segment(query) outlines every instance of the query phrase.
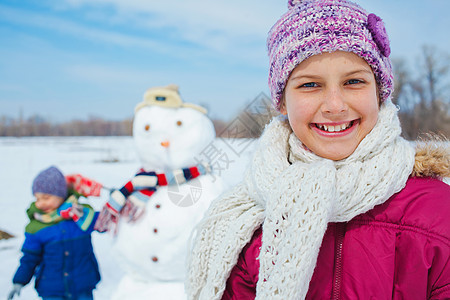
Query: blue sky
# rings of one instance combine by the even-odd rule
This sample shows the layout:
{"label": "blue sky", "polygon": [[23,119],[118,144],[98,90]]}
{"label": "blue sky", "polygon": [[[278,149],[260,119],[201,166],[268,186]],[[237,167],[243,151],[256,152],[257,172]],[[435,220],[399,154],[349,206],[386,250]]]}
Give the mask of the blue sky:
{"label": "blue sky", "polygon": [[[267,68],[268,62],[265,45],[267,32],[280,15],[287,10],[287,0],[168,0],[1,0],[0,7],[0,115],[18,116],[21,111],[24,117],[38,114],[56,122],[95,116],[118,121],[133,116],[134,106],[141,100],[146,88],[174,83],[179,85],[182,98],[186,101],[206,106],[211,117],[229,120],[261,92],[267,93]],[[391,41],[392,57],[406,57],[412,66],[419,55],[421,46],[425,44],[433,45],[449,54],[450,0],[361,0],[357,2],[370,12],[374,12],[384,19]]]}

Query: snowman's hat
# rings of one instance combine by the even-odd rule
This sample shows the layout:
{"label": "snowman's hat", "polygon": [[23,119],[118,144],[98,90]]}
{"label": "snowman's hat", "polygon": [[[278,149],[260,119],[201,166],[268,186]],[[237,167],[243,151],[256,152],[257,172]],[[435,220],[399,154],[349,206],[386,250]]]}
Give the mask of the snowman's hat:
{"label": "snowman's hat", "polygon": [[184,103],[181,98],[178,90],[178,86],[174,84],[169,85],[164,87],[154,87],[149,89],[145,92],[143,101],[137,104],[135,108],[135,113],[140,109],[146,106],[156,105],[164,107],[173,108],[178,108],[185,107],[194,109],[199,111],[204,114],[206,114],[207,110],[200,106],[190,103]]}

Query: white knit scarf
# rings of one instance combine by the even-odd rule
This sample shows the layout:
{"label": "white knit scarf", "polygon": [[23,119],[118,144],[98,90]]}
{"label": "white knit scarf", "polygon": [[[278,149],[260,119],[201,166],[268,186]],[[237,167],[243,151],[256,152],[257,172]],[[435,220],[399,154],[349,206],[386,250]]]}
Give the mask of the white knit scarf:
{"label": "white knit scarf", "polygon": [[401,131],[396,108],[389,100],[383,104],[380,110],[377,123],[370,133],[363,139],[352,155],[342,161],[334,161],[318,157],[304,147],[284,120],[277,118],[269,124],[260,140],[243,182],[227,195],[213,203],[199,229],[190,259],[186,287],[190,299],[219,299],[223,293],[226,281],[242,249],[259,226],[263,224],[262,245],[259,258],[260,265],[256,299],[304,299],[314,270],[320,246],[328,223],[348,221],[382,203],[404,187],[414,165],[414,148],[399,135]]}

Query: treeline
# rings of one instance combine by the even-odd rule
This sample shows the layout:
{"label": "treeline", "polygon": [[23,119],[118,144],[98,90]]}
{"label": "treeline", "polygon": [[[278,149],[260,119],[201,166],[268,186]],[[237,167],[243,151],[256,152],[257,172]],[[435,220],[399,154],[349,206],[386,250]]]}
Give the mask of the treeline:
{"label": "treeline", "polygon": [[[450,139],[450,57],[448,53],[443,53],[431,46],[423,46],[420,56],[412,67],[405,59],[393,59],[395,78],[395,88],[392,99],[400,108],[399,115],[403,131],[403,136],[410,140],[415,140],[420,136],[432,133]],[[0,115],[0,136],[127,136],[132,135],[132,118],[121,121],[109,121],[98,118],[91,118],[86,121],[76,120],[60,124],[53,124],[38,116],[34,116],[25,120],[21,118],[17,120]],[[232,120],[213,120],[217,136],[235,138],[254,138],[260,135],[265,125],[278,113],[272,108],[270,98],[262,92],[251,102]]]}
{"label": "treeline", "polygon": [[393,60],[395,77],[395,88],[393,97],[393,101],[400,107],[399,115],[402,126],[404,137],[410,140],[414,140],[421,136],[431,133],[450,139],[450,57],[449,53],[442,52],[431,46],[423,46],[421,54],[412,68],[405,59],[397,59]]}
{"label": "treeline", "polygon": [[132,119],[128,119],[120,121],[110,121],[99,118],[91,118],[85,121],[79,120],[75,120],[59,124],[55,124],[45,120],[38,116],[34,116],[25,120],[21,119],[17,120],[3,116],[0,119],[0,136],[13,136],[17,137],[30,136],[128,136],[132,134]]}
{"label": "treeline", "polygon": [[[91,118],[85,121],[79,120],[75,120],[59,124],[49,122],[39,116],[35,116],[25,119],[15,119],[5,116],[0,116],[0,137],[24,137],[47,136],[132,136],[133,118],[117,121],[110,121],[99,118]],[[226,134],[227,128],[227,123],[220,120],[212,120],[218,136]],[[252,136],[248,132],[243,135],[239,135],[239,137],[248,137]]]}

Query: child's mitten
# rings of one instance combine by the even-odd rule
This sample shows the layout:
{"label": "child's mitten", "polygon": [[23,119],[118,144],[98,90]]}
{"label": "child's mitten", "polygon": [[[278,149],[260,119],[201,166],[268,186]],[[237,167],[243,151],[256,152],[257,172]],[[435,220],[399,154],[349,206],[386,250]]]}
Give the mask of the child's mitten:
{"label": "child's mitten", "polygon": [[13,285],[13,289],[10,292],[7,299],[10,300],[12,300],[16,295],[19,296],[20,294],[20,292],[23,287],[23,285],[18,283],[14,283]]}

